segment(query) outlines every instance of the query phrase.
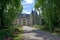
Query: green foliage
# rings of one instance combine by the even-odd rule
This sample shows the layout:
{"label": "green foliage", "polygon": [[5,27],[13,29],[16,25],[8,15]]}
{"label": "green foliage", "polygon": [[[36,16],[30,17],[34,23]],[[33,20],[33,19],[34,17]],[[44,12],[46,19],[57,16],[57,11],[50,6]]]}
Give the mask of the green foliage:
{"label": "green foliage", "polygon": [[42,11],[42,16],[46,23],[44,24],[48,24],[48,27],[50,31],[55,29],[52,28],[59,26],[57,27],[59,28],[60,27],[59,23],[60,25],[60,14],[59,10],[60,12],[59,6],[60,8],[60,0],[37,0],[36,4],[35,2],[35,7],[38,11],[40,7]]}
{"label": "green foliage", "polygon": [[[10,37],[14,39],[15,40],[21,40],[19,39],[23,37],[23,32],[22,27],[14,26],[13,26],[8,29],[4,29],[0,30],[0,40],[4,40],[5,37],[9,38]],[[17,34],[14,33],[17,32]],[[13,27],[13,28],[12,29],[12,27]],[[17,30],[17,31],[16,32],[16,30]],[[15,35],[14,36],[14,34],[15,34]]]}
{"label": "green foliage", "polygon": [[44,25],[46,23],[44,19],[42,19],[42,25]]}
{"label": "green foliage", "polygon": [[13,22],[15,19],[16,18],[19,16],[22,11],[23,8],[21,4],[21,0],[0,0],[0,18],[1,22],[0,22],[2,27],[0,28],[5,28],[11,26]]}
{"label": "green foliage", "polygon": [[38,28],[40,27],[36,24],[34,25],[33,26],[33,27]]}

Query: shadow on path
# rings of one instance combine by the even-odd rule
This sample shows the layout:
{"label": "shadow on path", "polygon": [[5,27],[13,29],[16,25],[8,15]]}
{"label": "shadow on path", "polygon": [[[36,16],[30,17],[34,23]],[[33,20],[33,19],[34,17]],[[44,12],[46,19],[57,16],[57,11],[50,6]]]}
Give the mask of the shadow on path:
{"label": "shadow on path", "polygon": [[[34,37],[32,35],[33,39],[31,39],[28,37],[26,38],[26,40],[60,40],[60,36],[54,36],[54,35],[52,35],[49,33],[37,29],[29,30],[29,31],[26,29],[26,30],[24,30],[24,33],[27,34],[26,36],[30,35],[31,34],[34,35]],[[35,36],[37,39],[34,38]],[[38,39],[39,37],[40,39]],[[35,35],[34,34],[35,34]]]}

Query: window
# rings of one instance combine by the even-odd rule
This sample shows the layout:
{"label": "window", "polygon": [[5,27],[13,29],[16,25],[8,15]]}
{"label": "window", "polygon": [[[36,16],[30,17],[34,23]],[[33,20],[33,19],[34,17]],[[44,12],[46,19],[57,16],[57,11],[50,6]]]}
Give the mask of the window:
{"label": "window", "polygon": [[17,25],[17,23],[14,24]]}
{"label": "window", "polygon": [[20,24],[20,23],[19,22],[19,24]]}
{"label": "window", "polygon": [[26,18],[24,15],[22,18]]}
{"label": "window", "polygon": [[24,21],[23,23],[25,23]]}
{"label": "window", "polygon": [[20,19],[19,22],[21,22]]}
{"label": "window", "polygon": [[25,21],[25,19],[22,20]]}
{"label": "window", "polygon": [[16,21],[17,23],[17,20]]}
{"label": "window", "polygon": [[27,22],[23,22],[23,26],[27,25],[25,23]]}

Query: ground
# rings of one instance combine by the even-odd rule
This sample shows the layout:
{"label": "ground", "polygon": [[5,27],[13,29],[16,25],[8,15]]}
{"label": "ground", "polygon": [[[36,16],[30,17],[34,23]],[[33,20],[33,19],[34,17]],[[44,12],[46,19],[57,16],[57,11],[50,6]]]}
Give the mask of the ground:
{"label": "ground", "polygon": [[55,36],[50,34],[50,33],[42,31],[43,30],[39,30],[35,28],[26,26],[23,26],[24,34],[24,40],[60,40],[60,36]]}

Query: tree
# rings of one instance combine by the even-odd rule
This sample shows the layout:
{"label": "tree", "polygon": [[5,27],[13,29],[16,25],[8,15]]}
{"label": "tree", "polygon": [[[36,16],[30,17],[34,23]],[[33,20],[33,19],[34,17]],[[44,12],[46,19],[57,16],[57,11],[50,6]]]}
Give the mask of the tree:
{"label": "tree", "polygon": [[60,18],[60,11],[59,13],[60,8],[59,10],[60,4],[59,5],[60,1],[60,0],[37,0],[37,2],[35,3],[35,7],[38,11],[38,8],[41,8],[42,12],[42,16],[43,18],[46,22],[46,23],[48,26],[50,30],[50,31],[54,29],[51,29],[58,26],[60,26],[60,25],[57,24],[60,24],[59,21],[60,23],[59,19],[60,20],[59,16]]}
{"label": "tree", "polygon": [[0,0],[0,16],[1,24],[1,28],[3,28],[11,26],[14,20],[21,12],[23,8],[21,4],[21,0]]}

